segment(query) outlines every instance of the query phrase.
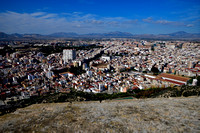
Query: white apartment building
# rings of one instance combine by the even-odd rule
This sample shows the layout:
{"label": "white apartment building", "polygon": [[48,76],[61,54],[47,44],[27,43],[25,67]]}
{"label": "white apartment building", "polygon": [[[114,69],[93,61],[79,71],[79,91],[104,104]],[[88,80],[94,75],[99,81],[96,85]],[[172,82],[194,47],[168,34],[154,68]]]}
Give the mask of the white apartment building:
{"label": "white apartment building", "polygon": [[63,50],[63,59],[64,63],[68,62],[70,60],[75,60],[76,58],[76,51],[71,49],[67,49]]}

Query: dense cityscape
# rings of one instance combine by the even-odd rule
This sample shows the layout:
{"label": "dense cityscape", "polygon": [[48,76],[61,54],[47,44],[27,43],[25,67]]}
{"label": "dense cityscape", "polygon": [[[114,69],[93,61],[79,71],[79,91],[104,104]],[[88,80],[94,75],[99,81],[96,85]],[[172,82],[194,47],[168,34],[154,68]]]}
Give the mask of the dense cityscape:
{"label": "dense cityscape", "polygon": [[200,0],[83,0],[0,0],[0,122],[0,133],[98,133],[200,133],[200,128],[200,9]]}
{"label": "dense cityscape", "polygon": [[[12,48],[14,52],[8,52],[0,56],[1,61],[0,66],[1,79],[0,84],[0,90],[1,98],[6,103],[29,98],[33,96],[39,96],[56,93],[69,93],[72,88],[76,90],[91,93],[106,93],[110,94],[131,91],[139,89],[158,88],[163,88],[186,85],[195,86],[197,85],[197,78],[200,74],[200,64],[199,60],[200,56],[200,46],[199,42],[179,41],[150,41],[130,39],[109,39],[105,40],[88,40],[66,41],[62,40],[46,41],[42,43],[31,42],[9,41],[7,46],[2,41],[1,49],[5,51]],[[48,54],[42,51],[41,48],[48,50],[49,46],[55,49],[61,48],[61,52]],[[195,77],[191,82],[191,77]],[[83,47],[85,49],[79,49]]]}

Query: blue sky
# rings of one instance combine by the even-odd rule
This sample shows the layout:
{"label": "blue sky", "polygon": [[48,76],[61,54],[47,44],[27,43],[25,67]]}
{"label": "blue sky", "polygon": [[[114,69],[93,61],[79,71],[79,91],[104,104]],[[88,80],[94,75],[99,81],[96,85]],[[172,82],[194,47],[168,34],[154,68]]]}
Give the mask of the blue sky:
{"label": "blue sky", "polygon": [[0,31],[7,33],[29,33],[50,34],[56,32],[74,32],[82,34],[89,33],[101,33],[115,31],[129,32],[135,34],[155,34],[170,33],[178,31],[185,31],[191,33],[200,33],[200,0],[0,0]]}

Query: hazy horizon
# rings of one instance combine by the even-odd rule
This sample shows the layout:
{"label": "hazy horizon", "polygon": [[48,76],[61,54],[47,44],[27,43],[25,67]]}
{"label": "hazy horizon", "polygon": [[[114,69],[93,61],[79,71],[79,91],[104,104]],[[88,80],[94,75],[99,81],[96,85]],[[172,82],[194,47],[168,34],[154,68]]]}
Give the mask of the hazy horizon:
{"label": "hazy horizon", "polygon": [[[56,32],[55,32],[47,34],[35,33],[30,33],[32,32],[28,33],[8,33],[1,31],[0,32],[1,32],[12,35],[13,34],[23,34],[21,35],[25,34],[24,35],[28,34],[26,35],[30,34],[34,34],[45,35],[49,35],[59,33],[66,33],[66,34],[70,33],[74,33],[78,35],[83,35],[90,34],[102,34],[113,33],[117,32],[126,33],[130,33],[130,32],[117,31],[113,31],[100,33],[96,32],[90,33],[84,33],[86,34],[82,33],[82,34],[81,33],[71,32],[67,32],[63,31],[59,32],[60,31]],[[132,35],[143,35],[147,34],[151,35],[149,34],[156,35],[169,34],[181,32],[185,32],[185,31],[174,31],[176,32],[164,33],[160,33],[156,34],[150,33],[140,33],[142,34],[134,33],[136,34],[131,33]],[[191,34],[200,34],[200,32],[196,33],[189,33]],[[188,33],[190,32],[186,32],[187,33]]]}

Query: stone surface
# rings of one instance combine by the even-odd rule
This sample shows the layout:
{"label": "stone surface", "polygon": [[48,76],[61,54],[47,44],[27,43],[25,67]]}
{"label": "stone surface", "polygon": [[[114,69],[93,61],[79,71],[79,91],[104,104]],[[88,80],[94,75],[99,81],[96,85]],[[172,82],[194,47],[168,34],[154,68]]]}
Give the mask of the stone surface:
{"label": "stone surface", "polygon": [[32,105],[25,108],[19,109],[13,113],[0,116],[0,132],[98,132],[108,132],[112,133],[117,132],[200,132],[200,97],[188,97],[186,98],[181,97],[177,98],[160,98],[124,100],[118,100],[104,101],[100,103],[96,101],[84,102],[64,103],[38,104]]}

